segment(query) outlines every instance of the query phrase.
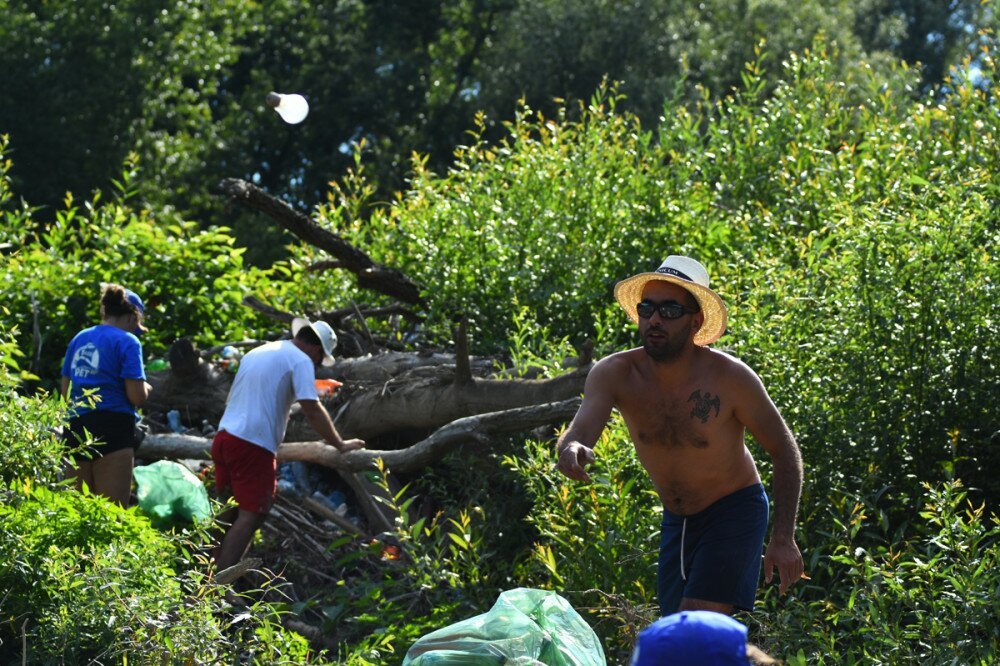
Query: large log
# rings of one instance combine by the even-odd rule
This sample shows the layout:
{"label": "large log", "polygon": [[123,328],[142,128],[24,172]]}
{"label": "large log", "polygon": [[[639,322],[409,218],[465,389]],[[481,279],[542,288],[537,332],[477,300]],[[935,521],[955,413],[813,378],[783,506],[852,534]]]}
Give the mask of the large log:
{"label": "large log", "polygon": [[[418,379],[411,374],[351,396],[350,401],[337,409],[335,420],[336,427],[347,436],[369,439],[401,431],[432,431],[456,420],[473,415],[517,409],[547,403],[563,401],[581,395],[590,365],[552,379],[542,380],[526,380],[520,379],[500,380],[476,378],[467,383],[454,382],[454,368],[441,368],[439,372],[426,371],[430,376]],[[295,419],[290,425],[289,440],[317,440],[305,420]]]}
{"label": "large log", "polygon": [[[416,369],[429,367],[452,366],[456,364],[455,354],[425,352],[412,352],[408,353],[391,351],[373,355],[354,358],[338,358],[334,366],[328,368],[322,367],[317,370],[317,377],[336,379],[343,382],[375,383],[382,384]],[[473,374],[482,377],[495,370],[493,358],[472,357],[471,361]]]}
{"label": "large log", "polygon": [[[170,349],[171,365],[169,370],[149,372],[147,379],[153,388],[144,409],[146,415],[161,414],[177,409],[184,424],[199,428],[204,420],[216,426],[222,416],[234,374],[204,360],[205,354],[198,352],[186,340],[180,340]],[[442,367],[455,367],[455,356],[451,354],[387,352],[363,357],[338,359],[335,366],[317,368],[316,377],[334,379],[347,384],[342,395],[346,396],[357,390],[362,392],[369,386],[381,388],[388,382],[415,370]],[[472,361],[473,372],[482,377],[493,369],[493,360],[475,357]],[[335,410],[346,400],[336,396],[325,402],[328,408]],[[305,427],[303,417],[295,416],[292,431],[298,433]]]}

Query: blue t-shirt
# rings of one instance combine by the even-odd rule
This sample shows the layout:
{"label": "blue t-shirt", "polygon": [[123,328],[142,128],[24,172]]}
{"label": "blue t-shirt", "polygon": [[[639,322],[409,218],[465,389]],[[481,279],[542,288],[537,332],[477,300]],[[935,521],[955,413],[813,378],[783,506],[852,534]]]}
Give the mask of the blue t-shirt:
{"label": "blue t-shirt", "polygon": [[[136,336],[113,326],[102,324],[80,331],[70,343],[63,363],[62,375],[71,379],[70,404],[75,406],[75,414],[78,416],[95,409],[136,415],[136,409],[128,399],[125,389],[125,379],[145,380],[141,344]],[[90,407],[83,395],[86,389],[97,389],[93,397],[96,403],[94,408]]]}

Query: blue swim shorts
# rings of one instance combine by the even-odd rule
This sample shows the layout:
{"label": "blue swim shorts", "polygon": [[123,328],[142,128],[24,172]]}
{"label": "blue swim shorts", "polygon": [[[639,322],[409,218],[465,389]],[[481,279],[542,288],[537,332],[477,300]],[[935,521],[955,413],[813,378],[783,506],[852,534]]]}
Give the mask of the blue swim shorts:
{"label": "blue swim shorts", "polygon": [[697,599],[732,605],[743,610],[752,610],[761,568],[763,545],[768,521],[769,503],[763,487],[759,482],[720,499],[699,513],[688,516],[674,514],[664,509],[662,522],[658,574],[658,593],[661,615],[667,615],[678,611],[682,598]]}

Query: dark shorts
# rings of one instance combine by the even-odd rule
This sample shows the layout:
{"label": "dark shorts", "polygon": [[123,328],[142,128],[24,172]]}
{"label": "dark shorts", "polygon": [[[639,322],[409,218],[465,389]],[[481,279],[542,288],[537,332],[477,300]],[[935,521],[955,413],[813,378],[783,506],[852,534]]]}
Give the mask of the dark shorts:
{"label": "dark shorts", "polygon": [[94,441],[81,452],[84,458],[95,459],[123,449],[133,449],[137,446],[136,435],[136,420],[133,414],[94,409],[70,420],[66,439],[73,448],[86,441],[88,432]]}
{"label": "dark shorts", "polygon": [[237,437],[225,431],[219,431],[213,439],[212,458],[215,464],[216,489],[221,493],[230,493],[241,510],[262,514],[267,513],[274,499],[277,484],[276,469],[276,457],[270,452],[262,447]]}
{"label": "dark shorts", "polygon": [[662,523],[658,575],[658,593],[661,615],[667,615],[678,611],[682,598],[697,599],[732,605],[739,609],[752,610],[760,573],[764,539],[768,522],[769,504],[762,484],[754,484],[720,499],[701,512],[688,516],[675,515],[664,509]]}

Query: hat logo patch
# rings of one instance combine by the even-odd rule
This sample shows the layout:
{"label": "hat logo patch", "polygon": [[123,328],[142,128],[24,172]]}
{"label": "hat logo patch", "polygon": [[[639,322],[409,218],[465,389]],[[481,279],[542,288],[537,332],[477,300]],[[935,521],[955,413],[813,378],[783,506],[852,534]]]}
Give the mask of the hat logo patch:
{"label": "hat logo patch", "polygon": [[669,274],[678,277],[687,281],[693,282],[693,280],[687,275],[671,267],[661,266],[655,271],[658,273]]}

